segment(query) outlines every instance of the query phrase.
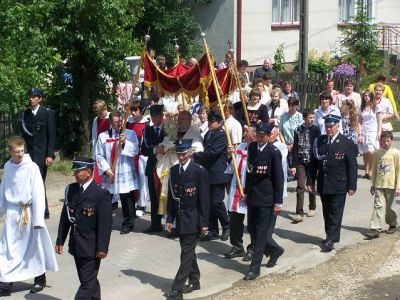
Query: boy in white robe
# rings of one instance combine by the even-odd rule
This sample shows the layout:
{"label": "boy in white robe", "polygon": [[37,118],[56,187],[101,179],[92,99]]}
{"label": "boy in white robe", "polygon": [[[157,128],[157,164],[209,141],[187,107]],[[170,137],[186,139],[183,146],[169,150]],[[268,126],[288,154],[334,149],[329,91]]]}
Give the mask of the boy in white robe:
{"label": "boy in white robe", "polygon": [[57,271],[58,268],[51,240],[44,221],[45,199],[45,193],[43,181],[38,166],[33,162],[28,154],[24,154],[25,141],[21,137],[17,136],[11,138],[8,143],[9,152],[12,158],[5,164],[3,176],[0,187],[0,217],[6,216],[0,243],[0,296],[9,296],[14,282],[35,278],[31,293],[40,292],[46,285],[46,278],[45,274],[46,270]]}
{"label": "boy in white robe", "polygon": [[[244,261],[249,261],[252,257],[254,249],[253,236],[250,232],[251,240],[251,244],[248,245],[246,255],[244,250],[243,243],[244,220],[247,213],[247,206],[246,202],[240,199],[240,194],[235,175],[232,179],[229,192],[227,208],[229,212],[230,220],[230,242],[232,246],[231,250],[223,255],[229,259],[236,257],[241,257],[245,256]],[[245,187],[247,168],[247,152],[248,144],[256,140],[256,130],[254,126],[246,126],[244,130],[244,134],[243,138],[244,142],[239,144],[235,150],[233,145],[229,150],[229,146],[227,151],[235,151],[235,156],[239,175],[240,177],[243,190]],[[226,173],[234,173],[232,162],[228,167]]]}

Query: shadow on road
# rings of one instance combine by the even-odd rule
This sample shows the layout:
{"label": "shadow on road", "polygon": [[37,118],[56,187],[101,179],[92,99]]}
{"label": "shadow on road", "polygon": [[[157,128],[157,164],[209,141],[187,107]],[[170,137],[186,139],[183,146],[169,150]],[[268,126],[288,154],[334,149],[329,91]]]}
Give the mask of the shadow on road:
{"label": "shadow on road", "polygon": [[[231,259],[227,259],[224,257],[211,253],[198,253],[197,256],[198,259],[207,261],[220,267],[221,268],[235,271],[245,275],[247,271],[248,271],[249,267],[245,262],[241,263],[241,258]],[[200,272],[201,270],[201,261],[199,264]]]}
{"label": "shadow on road", "polygon": [[[121,208],[117,208],[119,209],[113,211],[113,221],[112,230],[115,231],[120,231],[122,227],[123,218],[122,216],[122,212]],[[134,221],[134,227],[133,232],[141,232],[146,229],[150,226],[150,221],[147,220],[142,217],[143,218],[136,217]]]}
{"label": "shadow on road", "polygon": [[141,283],[145,284],[149,284],[153,286],[155,288],[160,290],[164,292],[167,292],[170,288],[172,286],[173,280],[168,278],[161,277],[147,272],[136,270],[130,269],[126,269],[128,270],[121,270],[122,273],[127,276],[134,277],[135,277],[140,280]]}
{"label": "shadow on road", "polygon": [[305,243],[312,244],[319,246],[321,245],[321,237],[314,236],[310,235],[300,232],[292,231],[279,228],[275,228],[275,229],[274,233],[278,236],[283,239],[287,239],[293,241],[294,243],[298,243],[305,244]]}

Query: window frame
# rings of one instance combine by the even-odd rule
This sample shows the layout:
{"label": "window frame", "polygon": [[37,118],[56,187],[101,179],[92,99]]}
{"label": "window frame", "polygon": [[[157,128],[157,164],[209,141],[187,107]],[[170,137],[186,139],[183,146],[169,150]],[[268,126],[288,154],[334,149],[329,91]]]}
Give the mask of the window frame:
{"label": "window frame", "polygon": [[300,0],[289,0],[290,2],[290,19],[291,21],[286,22],[282,22],[282,1],[284,0],[277,0],[278,2],[278,22],[274,22],[273,18],[274,16],[274,1],[272,1],[272,15],[271,28],[274,29],[296,29],[300,27],[300,16],[298,16],[298,20],[294,22],[295,16],[295,4],[297,3],[298,6],[297,11],[298,9],[298,14],[300,14]]}
{"label": "window frame", "polygon": [[[350,21],[347,15],[343,17],[343,12],[347,13],[347,5],[350,1],[354,1],[354,9],[353,13],[355,17],[358,7],[361,1],[367,1],[368,6],[370,2],[371,2],[370,8],[368,7],[368,9],[371,13],[369,14],[371,15],[370,22],[372,23],[376,23],[376,7],[377,1],[375,0],[338,0],[338,20],[337,22],[338,26],[347,26],[345,25],[354,23],[351,19]],[[344,3],[343,7],[341,4]]]}

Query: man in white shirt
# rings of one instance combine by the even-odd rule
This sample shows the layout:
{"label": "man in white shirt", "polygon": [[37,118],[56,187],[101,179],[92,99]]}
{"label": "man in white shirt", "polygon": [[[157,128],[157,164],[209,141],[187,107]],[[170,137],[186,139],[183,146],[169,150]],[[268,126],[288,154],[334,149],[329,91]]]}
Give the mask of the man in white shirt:
{"label": "man in white shirt", "polygon": [[[134,190],[139,189],[137,174],[135,170],[133,157],[138,154],[139,149],[137,137],[134,131],[127,129],[121,134],[122,118],[120,111],[113,111],[110,115],[111,128],[107,131],[100,134],[98,138],[96,153],[96,159],[98,164],[100,176],[102,174],[102,186],[107,189],[113,196],[113,201],[119,197],[121,199],[123,218],[121,234],[127,234],[134,228],[135,208],[135,195]],[[114,159],[116,159],[115,170],[112,169]],[[117,148],[120,142],[120,149]]]}

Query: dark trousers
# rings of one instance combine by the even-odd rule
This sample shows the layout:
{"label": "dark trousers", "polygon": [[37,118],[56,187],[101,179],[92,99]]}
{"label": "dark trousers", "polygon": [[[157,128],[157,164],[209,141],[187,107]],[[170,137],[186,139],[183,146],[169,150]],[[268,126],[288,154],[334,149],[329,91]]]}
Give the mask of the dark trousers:
{"label": "dark trousers", "polygon": [[226,181],[227,179],[226,186],[226,191],[229,196],[231,185],[231,184],[234,174],[226,174]]}
{"label": "dark trousers", "polygon": [[159,200],[157,195],[155,181],[153,173],[152,175],[147,177],[148,179],[148,186],[150,198],[151,206],[151,226],[155,229],[162,229],[161,222],[162,216],[158,214],[158,210]]}
{"label": "dark trousers", "polygon": [[[309,177],[308,170],[308,166],[302,164],[298,164],[296,171],[297,180],[296,197],[297,201],[296,206],[296,214],[301,215],[305,214],[304,213],[303,207],[304,205],[304,197],[305,187],[307,180],[308,175]],[[315,210],[316,208],[316,197],[314,193],[309,193],[309,210]]]}
{"label": "dark trousers", "polygon": [[48,202],[46,192],[46,186],[45,181],[46,183],[47,170],[47,166],[45,165],[39,165],[39,169],[41,174],[45,189],[45,216],[49,216]]}
{"label": "dark trousers", "polygon": [[95,257],[78,257],[74,256],[75,263],[80,283],[79,288],[75,296],[75,300],[80,300],[101,299],[100,286],[99,282],[97,279],[97,277],[100,265],[100,260]]}
{"label": "dark trousers", "polygon": [[321,198],[322,204],[323,214],[325,225],[326,239],[335,242],[340,242],[340,233],[345,203],[346,198],[346,194],[321,194]]}
{"label": "dark trousers", "polygon": [[[230,242],[232,246],[236,249],[240,250],[244,250],[243,243],[244,221],[246,215],[235,212],[230,212],[229,214],[230,218],[229,223],[230,221]],[[250,231],[248,226],[248,230],[250,234],[251,243],[247,246],[247,251],[253,251],[253,238],[254,236]]]}
{"label": "dark trousers", "polygon": [[209,231],[213,234],[219,234],[218,224],[218,220],[220,221],[222,229],[225,230],[229,229],[229,221],[226,207],[224,202],[225,194],[225,188],[226,186],[224,182],[220,184],[212,184],[210,187],[210,202],[211,200],[210,210]]}
{"label": "dark trousers", "polygon": [[248,217],[250,221],[250,230],[254,230],[255,234],[255,249],[252,261],[250,267],[249,271],[259,272],[262,260],[264,254],[267,256],[279,252],[282,248],[276,243],[272,237],[275,227],[277,215],[273,212],[273,207],[248,207]]}
{"label": "dark trousers", "polygon": [[119,194],[120,200],[121,200],[123,219],[122,226],[124,227],[128,227],[133,228],[136,215],[135,202],[135,195],[134,191],[132,191],[128,193],[123,193]]}
{"label": "dark trousers", "polygon": [[180,262],[180,266],[174,280],[172,287],[173,290],[182,291],[182,289],[187,280],[189,279],[189,283],[196,282],[200,280],[200,271],[198,267],[196,254],[195,250],[197,243],[198,233],[191,234],[179,235],[179,239],[181,248]]}
{"label": "dark trousers", "polygon": [[[44,272],[42,275],[35,277],[34,282],[35,285],[37,283],[45,286],[46,284],[46,276]],[[0,282],[0,289],[6,291],[11,291],[13,286],[13,282]]]}

